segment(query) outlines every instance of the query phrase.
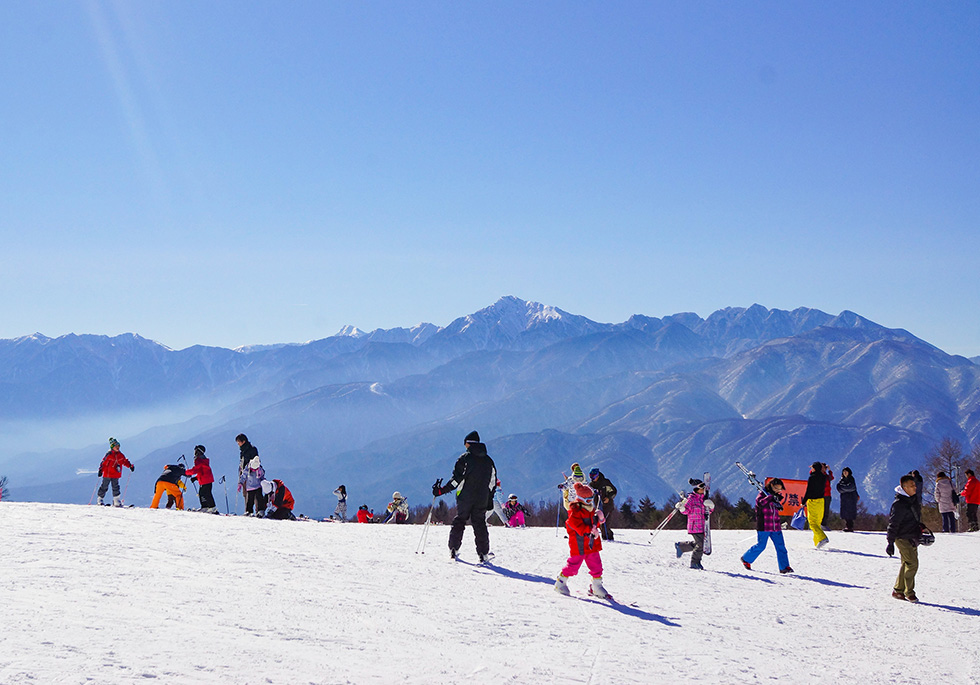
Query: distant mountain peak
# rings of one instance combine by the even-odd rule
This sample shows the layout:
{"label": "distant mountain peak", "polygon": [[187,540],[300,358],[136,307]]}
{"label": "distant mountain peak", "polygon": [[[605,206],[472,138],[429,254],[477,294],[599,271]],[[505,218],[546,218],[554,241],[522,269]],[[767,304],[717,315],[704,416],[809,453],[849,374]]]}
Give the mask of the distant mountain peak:
{"label": "distant mountain peak", "polygon": [[366,336],[366,332],[352,325],[344,325],[334,337],[347,337],[360,338]]}

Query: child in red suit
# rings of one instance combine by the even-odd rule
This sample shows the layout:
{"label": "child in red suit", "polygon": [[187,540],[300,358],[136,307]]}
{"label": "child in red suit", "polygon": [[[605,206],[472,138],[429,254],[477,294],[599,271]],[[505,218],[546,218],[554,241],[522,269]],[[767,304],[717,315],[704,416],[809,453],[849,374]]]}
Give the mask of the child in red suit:
{"label": "child in red suit", "polygon": [[205,455],[206,448],[202,445],[196,445],[195,448],[194,466],[186,471],[186,475],[199,483],[199,496],[201,507],[201,511],[209,513],[218,513],[212,492],[214,477],[208,459]]}
{"label": "child in red suit", "polygon": [[602,549],[601,535],[599,530],[600,520],[596,510],[593,490],[583,483],[577,482],[569,490],[568,518],[566,522],[570,551],[570,555],[555,584],[555,590],[564,595],[570,594],[567,582],[568,578],[576,575],[584,561],[593,580],[588,594],[604,599],[612,599],[602,585],[602,576],[603,568],[599,553]]}
{"label": "child in red suit", "polygon": [[98,475],[103,479],[98,491],[98,504],[104,504],[104,498],[111,484],[113,494],[113,506],[122,507],[119,482],[122,467],[127,467],[133,472],[135,467],[120,450],[120,443],[114,438],[109,438],[110,450],[104,457],[98,470]]}

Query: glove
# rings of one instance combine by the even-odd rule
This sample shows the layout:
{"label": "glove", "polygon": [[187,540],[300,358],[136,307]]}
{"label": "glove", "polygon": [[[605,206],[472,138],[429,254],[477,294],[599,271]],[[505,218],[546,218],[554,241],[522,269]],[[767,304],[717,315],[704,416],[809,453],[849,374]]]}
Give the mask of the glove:
{"label": "glove", "polygon": [[437,479],[432,487],[432,492],[434,497],[437,497],[443,494],[442,483],[442,479]]}
{"label": "glove", "polygon": [[894,544],[890,542],[889,542],[886,547],[886,552],[890,557],[895,555],[894,554]]}
{"label": "glove", "polygon": [[131,472],[133,472],[135,471],[135,467],[136,466],[132,465],[130,467]]}
{"label": "glove", "polygon": [[687,499],[682,499],[675,504],[675,509],[682,512],[686,505],[687,501]]}
{"label": "glove", "polygon": [[243,485],[239,484],[237,489],[240,494],[242,491],[242,486]]}
{"label": "glove", "polygon": [[704,502],[704,506],[707,512],[711,512],[714,510],[715,506],[714,502],[710,499],[705,499]]}

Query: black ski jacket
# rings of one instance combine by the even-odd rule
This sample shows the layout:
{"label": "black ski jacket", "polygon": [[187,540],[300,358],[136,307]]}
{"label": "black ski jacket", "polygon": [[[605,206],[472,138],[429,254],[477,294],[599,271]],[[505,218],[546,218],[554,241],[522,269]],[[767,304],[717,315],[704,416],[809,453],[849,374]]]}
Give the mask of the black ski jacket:
{"label": "black ski jacket", "polygon": [[250,442],[246,441],[244,444],[240,445],[240,456],[239,475],[248,468],[249,463],[253,457],[258,456],[258,450]]}
{"label": "black ski jacket", "polygon": [[[618,492],[616,488],[606,476],[600,471],[596,479],[591,482],[592,488],[599,493],[599,502],[607,506],[612,503]],[[603,499],[608,499],[610,503],[604,503]]]}
{"label": "black ski jacket", "polygon": [[907,495],[901,488],[896,488],[896,495],[890,510],[886,535],[888,543],[893,543],[898,539],[904,539],[917,544],[921,536],[921,508],[915,498]]}
{"label": "black ski jacket", "polygon": [[818,471],[813,471],[808,478],[806,490],[803,499],[804,504],[809,500],[823,500],[825,493],[827,479],[827,475]]}
{"label": "black ski jacket", "polygon": [[171,483],[176,485],[183,476],[184,478],[186,470],[184,466],[179,464],[172,464],[170,465],[166,465],[163,473],[157,480]]}
{"label": "black ski jacket", "polygon": [[473,507],[489,511],[493,506],[493,495],[496,489],[497,477],[494,462],[487,453],[486,446],[482,443],[468,443],[466,451],[457,459],[451,479],[442,487],[442,495],[457,489],[457,507],[461,510]]}

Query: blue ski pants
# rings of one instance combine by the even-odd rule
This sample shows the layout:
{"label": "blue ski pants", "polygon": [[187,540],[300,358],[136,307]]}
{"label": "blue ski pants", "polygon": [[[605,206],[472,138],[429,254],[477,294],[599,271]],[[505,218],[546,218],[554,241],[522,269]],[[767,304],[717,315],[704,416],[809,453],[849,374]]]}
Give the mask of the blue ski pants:
{"label": "blue ski pants", "polygon": [[784,541],[782,531],[757,531],[757,543],[748,550],[742,557],[746,562],[750,563],[754,562],[766,547],[769,540],[771,539],[776,550],[777,560],[779,570],[789,567],[788,553]]}

